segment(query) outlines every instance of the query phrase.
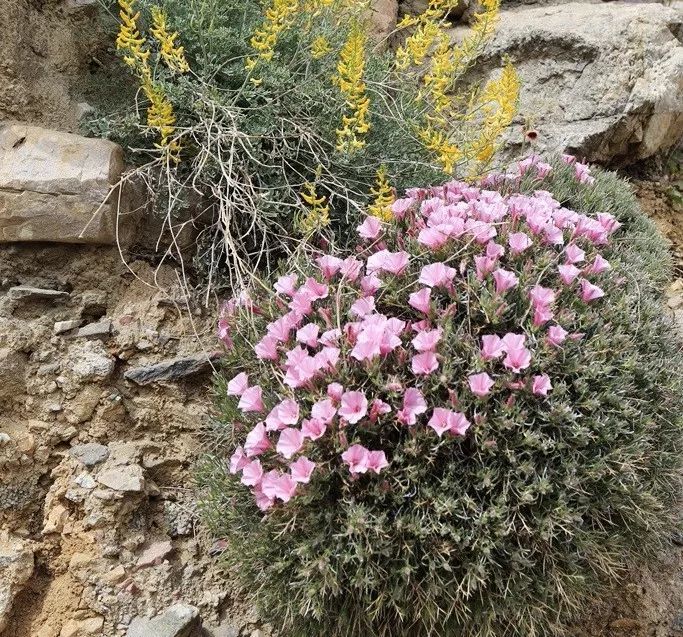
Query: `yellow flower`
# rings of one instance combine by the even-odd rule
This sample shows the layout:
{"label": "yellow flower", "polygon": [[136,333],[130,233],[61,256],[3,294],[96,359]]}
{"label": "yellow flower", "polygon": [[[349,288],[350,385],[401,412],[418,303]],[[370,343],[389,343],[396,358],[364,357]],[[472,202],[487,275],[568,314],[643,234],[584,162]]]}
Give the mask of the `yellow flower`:
{"label": "yellow flower", "polygon": [[394,192],[389,183],[386,166],[381,166],[376,174],[376,184],[374,188],[371,188],[371,193],[374,197],[374,201],[368,208],[368,212],[371,216],[375,216],[385,222],[391,222],[394,218],[391,207],[395,200]]}
{"label": "yellow flower", "polygon": [[317,36],[311,44],[311,54],[314,59],[319,59],[325,56],[331,51],[331,47],[329,42],[327,38],[323,36]]}
{"label": "yellow flower", "polygon": [[170,34],[167,29],[166,24],[166,15],[160,7],[154,5],[151,10],[152,18],[152,28],[149,30],[160,45],[160,53],[161,57],[169,68],[174,71],[180,73],[184,73],[190,70],[184,54],[184,47],[175,45],[175,40],[179,37],[177,32]]}
{"label": "yellow flower", "polygon": [[140,14],[134,7],[135,0],[119,0],[120,12],[119,11],[120,21],[119,31],[116,41],[116,48],[127,53],[123,58],[125,63],[132,68],[142,65],[146,65],[150,54],[149,50],[145,49],[145,39],[141,34],[138,28],[138,22]]}
{"label": "yellow flower", "polygon": [[[250,41],[251,46],[257,53],[257,59],[266,62],[272,60],[279,36],[291,26],[295,15],[300,8],[297,0],[271,0],[271,4],[265,12],[264,20],[261,25],[255,32]],[[247,61],[247,70],[253,69],[254,64],[250,62],[251,57]]]}
{"label": "yellow flower", "polygon": [[365,146],[364,136],[370,129],[368,118],[370,105],[370,101],[366,94],[366,86],[363,80],[365,65],[365,50],[367,39],[367,33],[358,22],[354,22],[347,38],[341,50],[334,81],[345,99],[346,105],[346,112],[342,118],[342,127],[336,131],[337,135],[337,150],[350,153]]}
{"label": "yellow flower", "polygon": [[302,234],[309,235],[328,226],[330,222],[329,213],[329,207],[324,196],[317,196],[315,183],[306,182],[301,193],[301,197],[308,207],[304,216],[299,219],[298,226]]}

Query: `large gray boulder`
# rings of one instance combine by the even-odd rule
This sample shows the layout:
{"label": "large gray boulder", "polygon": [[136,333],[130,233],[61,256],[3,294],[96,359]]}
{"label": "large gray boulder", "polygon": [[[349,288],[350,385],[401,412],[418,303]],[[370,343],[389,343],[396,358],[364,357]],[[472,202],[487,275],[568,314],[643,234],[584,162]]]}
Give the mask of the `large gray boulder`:
{"label": "large gray boulder", "polygon": [[[520,112],[516,124],[507,132],[506,145],[508,157],[521,150],[524,130],[533,129],[538,133],[537,151],[569,151],[591,161],[614,164],[627,164],[649,157],[676,144],[683,136],[683,9],[658,4],[615,1],[607,3],[572,2],[549,6],[521,5],[503,9],[497,34],[478,67],[478,73],[484,76],[496,73],[504,56],[511,56],[522,81]],[[453,30],[454,39],[460,39],[465,32],[464,26]]]}
{"label": "large gray boulder", "polygon": [[68,243],[113,244],[116,239],[115,226],[118,200],[117,192],[110,194],[111,189],[118,181],[124,169],[122,149],[108,140],[86,138],[80,136],[17,123],[0,125],[0,242],[35,241]]}

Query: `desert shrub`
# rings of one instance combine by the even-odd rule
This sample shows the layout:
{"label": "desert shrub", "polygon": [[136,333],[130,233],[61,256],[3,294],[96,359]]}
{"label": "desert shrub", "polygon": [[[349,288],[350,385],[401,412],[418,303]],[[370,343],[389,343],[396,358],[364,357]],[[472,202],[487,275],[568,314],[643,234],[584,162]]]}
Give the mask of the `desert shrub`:
{"label": "desert shrub", "polygon": [[122,142],[131,152],[159,210],[168,215],[171,226],[189,210],[209,221],[200,240],[210,277],[227,261],[233,284],[260,262],[266,265],[292,247],[295,238],[321,233],[342,244],[368,204],[375,202],[380,215],[393,198],[392,190],[420,183],[435,183],[458,170],[480,172],[494,154],[498,134],[513,118],[518,90],[518,80],[509,62],[499,75],[482,87],[461,87],[459,82],[493,32],[499,0],[486,0],[473,22],[471,33],[459,46],[451,45],[445,16],[455,0],[433,0],[423,15],[404,18],[398,31],[405,33],[404,44],[392,49],[370,37],[368,3],[364,0],[249,0],[165,0],[160,6],[148,0],[120,0],[120,28],[116,46],[140,85],[139,99],[132,108],[97,121],[98,131]]}
{"label": "desert shrub", "polygon": [[204,519],[215,534],[226,539],[225,566],[282,635],[372,636],[377,635],[545,636],[555,632],[625,566],[655,555],[670,524],[681,448],[681,383],[679,346],[659,296],[669,266],[665,247],[650,222],[641,215],[626,185],[611,174],[591,171],[568,158],[550,165],[530,157],[509,174],[491,176],[478,186],[456,181],[441,186],[410,190],[392,205],[393,218],[385,222],[370,216],[359,227],[355,249],[341,253],[301,251],[273,281],[258,282],[226,304],[218,330],[228,354],[216,387],[219,412],[212,449],[200,467]]}

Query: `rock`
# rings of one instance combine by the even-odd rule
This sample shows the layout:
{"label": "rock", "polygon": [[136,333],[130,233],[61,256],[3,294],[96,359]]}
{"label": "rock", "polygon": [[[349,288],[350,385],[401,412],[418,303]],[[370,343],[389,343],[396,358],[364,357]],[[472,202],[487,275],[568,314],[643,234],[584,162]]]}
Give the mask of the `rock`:
{"label": "rock", "polygon": [[69,370],[80,382],[92,382],[106,379],[113,373],[115,365],[114,359],[110,356],[105,348],[100,341],[93,340],[75,344],[69,349],[65,359],[64,369]]}
{"label": "rock", "polygon": [[131,369],[125,372],[124,378],[133,382],[139,385],[146,385],[157,382],[168,381],[174,381],[207,371],[211,368],[211,361],[216,359],[219,355],[214,355],[210,357],[203,353],[200,353],[193,356],[168,360],[162,362],[154,365],[139,367]]}
{"label": "rock", "polygon": [[62,628],[59,637],[87,637],[95,635],[101,635],[104,624],[104,617],[90,617],[90,618],[79,620],[69,620]]}
{"label": "rock", "polygon": [[123,152],[119,146],[107,140],[88,138],[17,123],[9,123],[0,127],[0,242],[37,241],[68,243],[114,244],[116,240],[115,226],[118,197],[116,192],[110,195],[111,188],[119,179],[123,170]]}
{"label": "rock", "polygon": [[398,0],[371,0],[370,11],[370,20],[373,38],[377,41],[381,41],[388,37],[394,30],[397,23],[399,8],[399,4]]}
{"label": "rock", "polygon": [[240,629],[231,623],[223,623],[216,627],[208,629],[208,635],[211,637],[240,637]]}
{"label": "rock", "polygon": [[[624,0],[605,3],[572,2],[553,6],[515,6],[503,10],[496,35],[479,64],[480,75],[497,74],[503,56],[509,55],[514,61],[522,82],[518,124],[511,127],[505,140],[508,156],[519,154],[523,141],[522,122],[526,121],[537,133],[536,150],[540,152],[559,151],[570,152],[590,161],[613,164],[625,164],[639,161],[677,144],[683,134],[683,45],[675,35],[683,25],[683,12],[659,4],[631,3]],[[465,30],[457,27],[453,32],[456,39],[463,37]]]}
{"label": "rock", "polygon": [[4,400],[12,400],[26,392],[26,386],[25,373],[27,362],[27,357],[23,352],[19,352],[6,348],[0,348],[0,403]]}
{"label": "rock", "polygon": [[82,321],[79,319],[75,319],[71,320],[59,321],[54,324],[53,333],[57,335],[65,333],[77,328],[81,325]]}
{"label": "rock", "polygon": [[34,567],[34,556],[32,550],[27,542],[6,532],[0,532],[0,634],[7,626],[7,621],[14,599],[32,575]]}
{"label": "rock", "polygon": [[84,465],[88,467],[94,466],[106,460],[110,454],[108,447],[97,443],[87,443],[85,444],[76,445],[69,450],[69,454]]}
{"label": "rock", "polygon": [[199,616],[199,608],[182,603],[178,603],[170,607],[152,619],[141,617],[135,617],[130,624],[126,633],[126,637],[188,637],[193,628],[198,624]]}
{"label": "rock", "polygon": [[126,492],[140,492],[144,490],[145,485],[145,481],[143,469],[138,465],[130,465],[128,466],[119,466],[101,471],[97,476],[98,482],[112,490]]}
{"label": "rock", "polygon": [[160,564],[166,556],[174,550],[171,541],[166,540],[166,541],[155,542],[145,549],[138,559],[136,564],[138,568],[143,568]]}
{"label": "rock", "polygon": [[[42,300],[55,301],[62,301],[68,299],[70,295],[68,292],[50,289],[37,288],[29,286],[16,286],[9,289],[8,295],[11,300],[18,301],[38,301]],[[1,187],[0,189],[0,204],[2,200]],[[2,222],[0,215],[0,224]],[[0,214],[1,216],[1,207]],[[1,234],[0,239],[1,242]]]}
{"label": "rock", "polygon": [[105,319],[98,322],[88,324],[77,331],[74,336],[78,338],[81,337],[103,337],[107,336],[111,333],[112,321],[108,319]]}

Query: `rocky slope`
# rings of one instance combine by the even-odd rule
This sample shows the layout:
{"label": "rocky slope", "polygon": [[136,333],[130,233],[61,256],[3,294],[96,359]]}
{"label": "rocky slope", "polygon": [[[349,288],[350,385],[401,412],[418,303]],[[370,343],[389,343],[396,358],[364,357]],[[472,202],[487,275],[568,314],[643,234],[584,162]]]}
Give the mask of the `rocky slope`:
{"label": "rocky slope", "polygon": [[[205,536],[197,519],[192,482],[193,468],[210,414],[211,367],[218,363],[214,330],[216,307],[188,296],[175,265],[139,248],[144,235],[133,191],[106,195],[123,170],[119,149],[109,143],[62,134],[76,129],[88,101],[100,99],[88,86],[111,72],[101,66],[107,47],[90,0],[6,0],[0,47],[0,303],[0,633],[4,637],[114,637],[233,637],[268,633],[232,591],[229,576],[220,572],[217,559],[222,545]],[[500,33],[479,72],[488,73],[506,52],[515,55],[525,86],[518,128],[510,133],[511,150],[517,150],[522,129],[538,131],[538,148],[572,148],[604,162],[635,161],[674,143],[683,131],[680,40],[683,9],[627,2],[544,3],[506,2]],[[681,550],[674,547],[658,573],[634,573],[624,588],[575,631],[576,637],[683,636],[683,572]],[[414,10],[419,0],[401,5],[384,0],[377,4],[378,29],[387,30],[398,11]],[[125,214],[117,223],[114,203],[121,201]],[[24,121],[19,126],[1,122],[12,118]],[[463,2],[462,20],[471,10]]]}

